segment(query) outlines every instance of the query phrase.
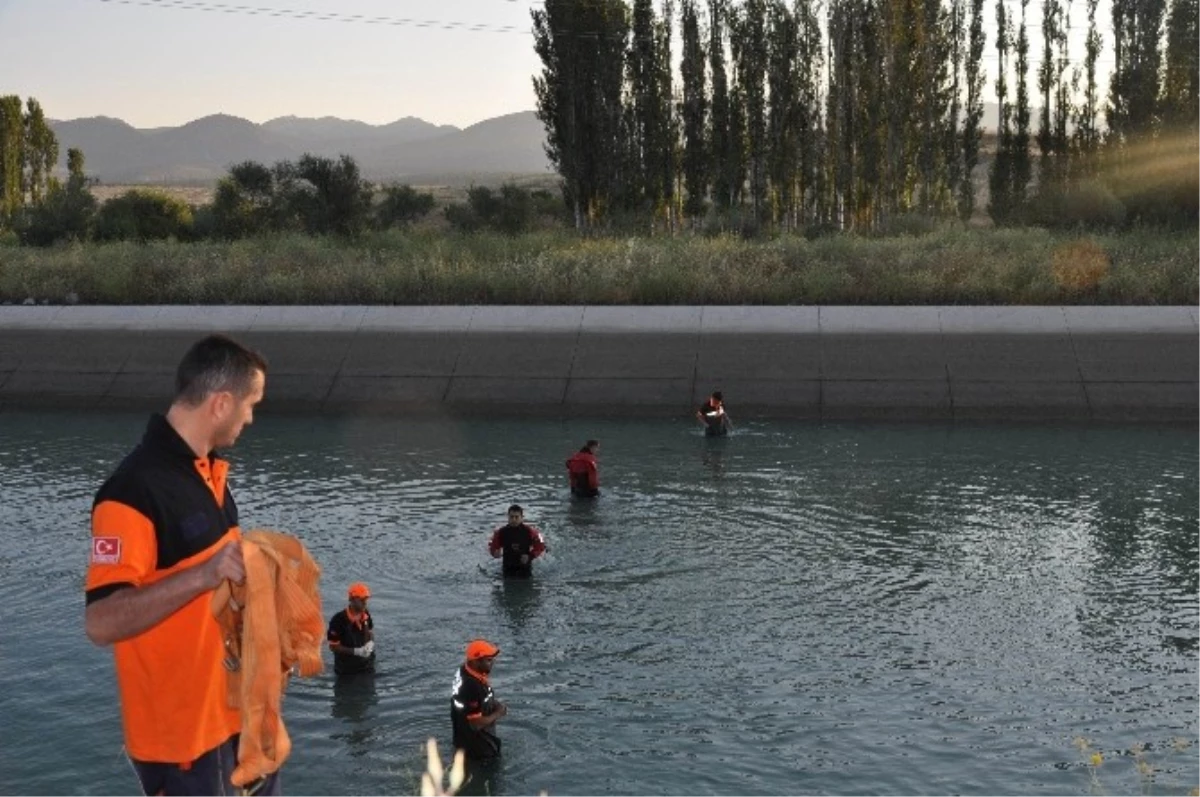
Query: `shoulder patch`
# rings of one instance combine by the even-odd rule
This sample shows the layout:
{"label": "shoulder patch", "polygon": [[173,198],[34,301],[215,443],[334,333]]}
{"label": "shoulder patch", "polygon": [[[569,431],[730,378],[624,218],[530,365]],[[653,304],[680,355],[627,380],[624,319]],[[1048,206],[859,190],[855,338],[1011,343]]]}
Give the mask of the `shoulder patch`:
{"label": "shoulder patch", "polygon": [[97,564],[119,564],[121,557],[121,538],[113,536],[93,537],[92,544],[91,562]]}

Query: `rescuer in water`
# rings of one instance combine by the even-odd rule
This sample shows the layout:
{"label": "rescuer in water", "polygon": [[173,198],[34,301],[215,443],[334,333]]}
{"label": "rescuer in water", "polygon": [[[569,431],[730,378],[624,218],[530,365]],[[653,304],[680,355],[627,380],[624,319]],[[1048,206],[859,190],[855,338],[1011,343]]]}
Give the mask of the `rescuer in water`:
{"label": "rescuer in water", "polygon": [[599,444],[597,440],[592,439],[587,441],[583,447],[566,461],[566,465],[572,494],[577,497],[597,497],[599,493],[599,483],[596,453]]}

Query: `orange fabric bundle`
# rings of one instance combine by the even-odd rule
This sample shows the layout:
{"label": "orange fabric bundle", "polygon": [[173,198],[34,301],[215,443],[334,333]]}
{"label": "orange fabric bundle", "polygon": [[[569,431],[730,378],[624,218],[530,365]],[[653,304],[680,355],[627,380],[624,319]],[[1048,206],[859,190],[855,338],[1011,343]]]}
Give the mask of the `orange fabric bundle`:
{"label": "orange fabric bundle", "polygon": [[210,606],[225,635],[229,705],[241,710],[241,730],[237,766],[231,778],[234,785],[243,786],[278,770],[291,752],[291,743],[280,713],[283,692],[290,674],[309,676],[321,673],[324,626],[318,584],[321,570],[301,543],[290,535],[264,530],[255,530],[243,535],[242,548],[246,577],[242,586],[224,582],[215,592]]}

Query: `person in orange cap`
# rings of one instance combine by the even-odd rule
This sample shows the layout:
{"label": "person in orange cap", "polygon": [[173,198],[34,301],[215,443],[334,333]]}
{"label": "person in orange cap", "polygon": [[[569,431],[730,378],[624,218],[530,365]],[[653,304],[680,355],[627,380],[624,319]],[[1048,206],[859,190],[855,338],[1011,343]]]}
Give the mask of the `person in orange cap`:
{"label": "person in orange cap", "polygon": [[327,636],[329,646],[334,656],[334,670],[337,675],[350,675],[375,672],[375,660],[373,630],[373,620],[367,608],[370,592],[366,584],[357,581],[348,588],[348,606],[333,616],[330,621]]}
{"label": "person in orange cap", "polygon": [[507,707],[495,699],[489,679],[495,657],[500,653],[499,648],[484,639],[475,639],[467,645],[464,663],[455,674],[452,687],[451,713],[454,748],[464,750],[466,757],[474,761],[484,761],[500,756],[501,742],[493,730],[495,723],[507,714]]}

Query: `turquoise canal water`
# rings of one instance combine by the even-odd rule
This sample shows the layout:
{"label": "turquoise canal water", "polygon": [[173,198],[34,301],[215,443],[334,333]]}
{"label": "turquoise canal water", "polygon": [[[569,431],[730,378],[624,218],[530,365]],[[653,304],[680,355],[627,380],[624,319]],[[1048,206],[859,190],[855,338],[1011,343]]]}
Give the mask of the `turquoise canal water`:
{"label": "turquoise canal water", "polygon": [[[432,736],[449,746],[449,685],[467,639],[482,634],[502,646],[492,683],[511,711],[501,725],[505,759],[476,792],[575,794],[1007,794],[1186,793],[1197,786],[1198,448],[1195,427],[745,424],[728,440],[705,440],[688,422],[386,421],[266,417],[246,432],[234,455],[233,483],[245,527],[266,526],[300,535],[322,565],[325,615],[339,610],[347,583],[362,579],[372,586],[380,671],[373,680],[336,685],[331,674],[292,682],[284,712],[296,748],[284,771],[287,793],[416,794],[422,741]],[[81,628],[88,511],[95,488],[142,433],[143,415],[79,415],[0,413],[0,600],[7,626],[0,652],[0,793],[122,794],[137,790],[122,749],[111,654],[88,644]],[[532,583],[505,584],[485,552],[486,539],[515,500],[551,546]],[[604,495],[595,505],[570,502],[562,461],[588,437],[599,437]],[[1104,758],[1095,772],[1085,763],[1093,750]]]}

